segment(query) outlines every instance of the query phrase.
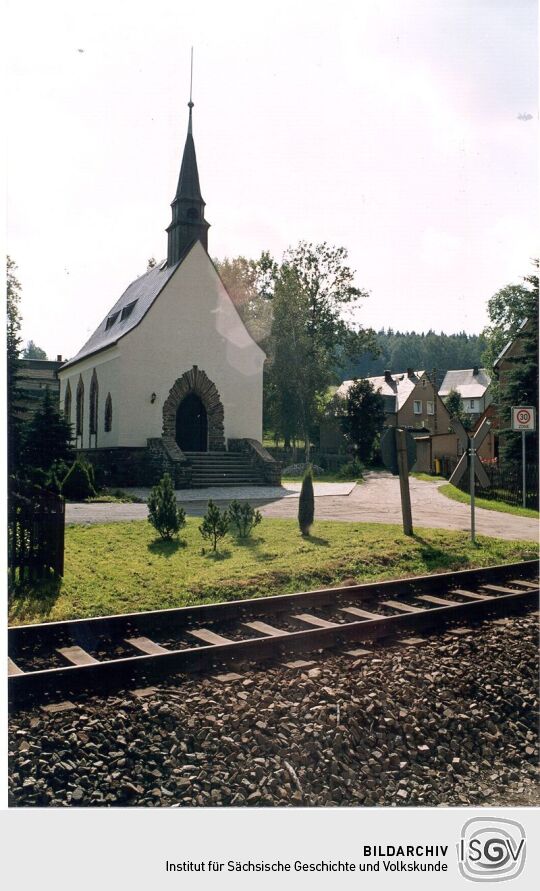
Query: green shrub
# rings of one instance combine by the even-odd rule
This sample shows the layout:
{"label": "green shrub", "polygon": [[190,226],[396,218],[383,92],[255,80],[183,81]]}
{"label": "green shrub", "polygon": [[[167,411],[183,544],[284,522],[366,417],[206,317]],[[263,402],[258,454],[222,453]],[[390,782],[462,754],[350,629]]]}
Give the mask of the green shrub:
{"label": "green shrub", "polygon": [[66,498],[72,501],[82,501],[96,494],[89,475],[86,463],[77,459],[69,470],[62,483],[61,487],[62,495]]}
{"label": "green shrub", "polygon": [[339,478],[346,479],[363,479],[364,466],[358,458],[354,458],[353,460],[341,466],[337,474]]}
{"label": "green shrub", "polygon": [[298,516],[299,527],[303,536],[309,535],[314,519],[314,501],[313,478],[311,465],[308,465],[303,478],[299,501]]}
{"label": "green shrub", "polygon": [[230,523],[236,531],[239,538],[244,539],[249,537],[254,527],[258,525],[262,520],[262,516],[260,512],[256,510],[247,502],[240,503],[235,499],[231,504],[228,511]]}
{"label": "green shrub", "polygon": [[148,520],[164,540],[171,540],[186,523],[185,511],[177,505],[171,477],[167,472],[157,485],[151,489],[148,500]]}
{"label": "green shrub", "polygon": [[219,539],[224,538],[228,531],[229,527],[229,518],[227,510],[222,511],[210,500],[207,507],[207,511],[202,520],[202,524],[198,527],[203,538],[211,542],[213,551],[217,551],[217,543]]}

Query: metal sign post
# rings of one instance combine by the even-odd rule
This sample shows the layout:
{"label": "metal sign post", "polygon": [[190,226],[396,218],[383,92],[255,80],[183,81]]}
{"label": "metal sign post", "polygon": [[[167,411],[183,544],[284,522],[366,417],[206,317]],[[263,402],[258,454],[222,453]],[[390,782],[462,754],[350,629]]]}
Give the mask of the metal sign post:
{"label": "metal sign post", "polygon": [[525,437],[527,432],[534,432],[536,428],[536,412],[534,407],[530,406],[512,406],[512,430],[517,431],[521,431],[522,435],[522,504],[525,509],[526,506],[526,441]]}
{"label": "metal sign post", "polygon": [[463,449],[463,454],[449,480],[451,484],[456,485],[469,467],[469,481],[471,516],[471,540],[474,544],[476,540],[475,525],[475,476],[481,486],[488,487],[490,482],[488,477],[477,454],[478,449],[490,431],[491,425],[487,418],[483,421],[474,436],[469,436],[459,419],[453,417],[450,421],[450,425],[458,437]]}
{"label": "metal sign post", "polygon": [[523,508],[526,508],[526,437],[525,430],[522,430],[522,504]]}

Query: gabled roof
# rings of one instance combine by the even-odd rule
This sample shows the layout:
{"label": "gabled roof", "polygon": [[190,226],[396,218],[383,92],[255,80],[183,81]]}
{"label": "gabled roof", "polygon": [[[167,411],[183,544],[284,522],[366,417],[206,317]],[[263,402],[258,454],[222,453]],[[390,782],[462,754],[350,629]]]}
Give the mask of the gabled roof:
{"label": "gabled roof", "polygon": [[[132,282],[111,309],[90,338],[73,358],[64,364],[62,368],[67,368],[84,358],[114,344],[121,338],[138,325],[164,287],[181,264],[193,246],[192,244],[182,259],[176,264],[170,267],[163,261]],[[129,314],[122,320],[122,310],[127,310]],[[126,309],[132,304],[134,304],[130,312]],[[107,329],[108,319],[112,322]]]}
{"label": "gabled roof", "polygon": [[483,397],[491,382],[491,379],[486,369],[480,368],[474,373],[475,369],[453,370],[447,371],[439,390],[439,395],[444,398],[449,395],[452,390],[457,391],[462,398],[479,398]]}
{"label": "gabled roof", "polygon": [[[393,413],[400,410],[424,375],[425,371],[422,370],[418,371],[414,371],[410,377],[407,373],[394,374],[390,376],[392,380],[392,384],[389,383],[384,375],[366,378],[373,386],[375,391],[380,393],[385,399],[385,404],[384,408],[387,413]],[[353,380],[343,381],[337,391],[337,395],[341,398],[346,398],[349,389],[355,381]]]}
{"label": "gabled roof", "polygon": [[521,337],[525,330],[530,327],[528,318],[526,317],[520,325],[516,334],[512,340],[508,341],[496,359],[494,363],[494,367],[497,367],[499,364],[512,349],[514,345]]}

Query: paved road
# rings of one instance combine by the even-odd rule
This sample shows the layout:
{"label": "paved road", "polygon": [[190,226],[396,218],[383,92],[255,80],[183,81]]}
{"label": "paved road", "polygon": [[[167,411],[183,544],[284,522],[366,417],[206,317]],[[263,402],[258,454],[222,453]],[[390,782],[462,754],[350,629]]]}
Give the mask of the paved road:
{"label": "paved road", "polygon": [[[347,495],[332,494],[332,484],[317,484],[316,518],[358,522],[401,523],[401,514],[398,478],[384,473],[369,473],[363,485],[357,486]],[[410,481],[413,521],[416,527],[469,530],[470,507],[448,499],[437,491],[440,482],[421,481],[411,477]],[[524,539],[538,541],[538,520],[492,511],[477,509],[476,514],[477,533],[509,540]],[[144,519],[147,515],[146,504],[69,504],[66,513],[68,523],[102,523]],[[277,497],[271,492],[266,499],[260,499],[260,490],[253,488],[249,500],[260,509],[264,516],[289,518],[297,515],[297,499],[289,493],[288,497]],[[185,503],[186,514],[201,517],[206,507],[206,494],[204,501]],[[229,497],[233,498],[236,494],[229,490]]]}

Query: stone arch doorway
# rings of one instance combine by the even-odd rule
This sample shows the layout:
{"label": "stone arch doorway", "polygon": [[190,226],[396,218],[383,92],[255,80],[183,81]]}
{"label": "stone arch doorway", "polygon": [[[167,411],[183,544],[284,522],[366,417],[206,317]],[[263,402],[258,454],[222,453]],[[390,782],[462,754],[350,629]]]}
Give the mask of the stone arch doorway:
{"label": "stone arch doorway", "polygon": [[[177,379],[170,391],[163,407],[163,439],[178,445],[184,451],[225,451],[224,424],[224,411],[219,392],[214,382],[209,379],[205,372],[195,366]],[[183,422],[188,421],[187,429],[191,429],[194,437],[198,436],[197,442],[200,443],[203,434],[204,416],[206,417],[206,445],[202,448],[192,448],[182,443],[184,434],[178,440],[177,420],[179,413]],[[186,402],[188,396],[197,397],[198,402],[193,398]]]}
{"label": "stone arch doorway", "polygon": [[208,448],[208,419],[205,407],[200,397],[194,392],[190,392],[179,404],[176,414],[176,441],[181,451],[194,452],[206,452]]}

